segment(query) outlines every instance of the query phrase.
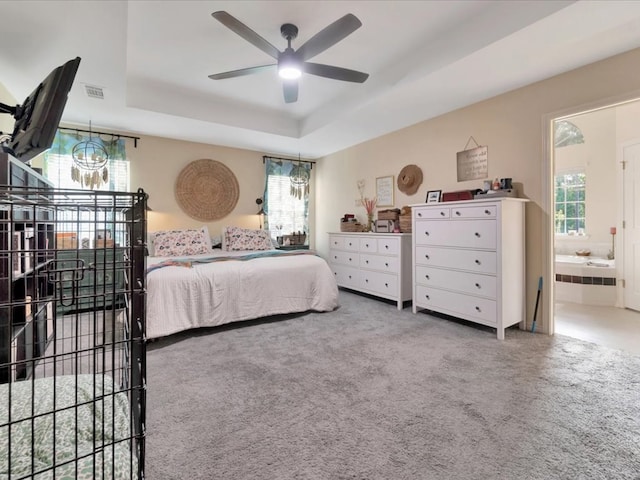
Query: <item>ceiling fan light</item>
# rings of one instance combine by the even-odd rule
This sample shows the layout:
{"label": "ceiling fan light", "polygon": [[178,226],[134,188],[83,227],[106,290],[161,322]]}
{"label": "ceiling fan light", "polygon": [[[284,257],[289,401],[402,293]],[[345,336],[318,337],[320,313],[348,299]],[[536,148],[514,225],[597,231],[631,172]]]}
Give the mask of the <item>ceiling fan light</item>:
{"label": "ceiling fan light", "polygon": [[294,66],[284,66],[280,68],[279,68],[278,72],[280,77],[284,79],[296,79],[300,77],[302,73],[300,69]]}

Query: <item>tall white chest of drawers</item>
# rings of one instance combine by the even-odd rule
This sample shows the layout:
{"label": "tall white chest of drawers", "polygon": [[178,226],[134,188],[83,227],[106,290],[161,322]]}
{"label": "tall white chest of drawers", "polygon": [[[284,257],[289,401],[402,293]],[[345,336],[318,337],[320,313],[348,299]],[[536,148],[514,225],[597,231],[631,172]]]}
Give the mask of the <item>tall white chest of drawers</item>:
{"label": "tall white chest of drawers", "polygon": [[329,233],[330,245],[329,264],[335,276],[338,286],[344,287],[395,301],[399,310],[403,309],[403,301],[411,300],[411,282],[412,276],[411,271],[411,234],[407,233]]}
{"label": "tall white chest of drawers", "polygon": [[477,323],[496,328],[498,339],[504,339],[504,328],[525,321],[525,205],[526,199],[502,198],[493,200],[478,200],[416,205],[412,206],[413,264],[413,312],[424,309],[442,313]]}

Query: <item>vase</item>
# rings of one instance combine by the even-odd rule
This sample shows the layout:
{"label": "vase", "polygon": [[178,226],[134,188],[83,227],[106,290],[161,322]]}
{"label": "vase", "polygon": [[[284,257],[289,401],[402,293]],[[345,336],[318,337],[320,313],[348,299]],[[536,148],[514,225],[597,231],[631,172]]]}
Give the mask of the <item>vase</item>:
{"label": "vase", "polygon": [[373,213],[369,213],[368,215],[367,213],[367,222],[366,231],[368,232],[372,232],[373,230]]}

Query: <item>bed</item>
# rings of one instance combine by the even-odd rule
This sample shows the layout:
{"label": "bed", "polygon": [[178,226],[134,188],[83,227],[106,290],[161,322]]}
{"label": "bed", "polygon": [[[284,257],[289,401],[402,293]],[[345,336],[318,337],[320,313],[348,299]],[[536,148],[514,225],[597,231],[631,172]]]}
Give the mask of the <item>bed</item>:
{"label": "bed", "polygon": [[338,289],[334,276],[325,260],[310,251],[300,250],[286,251],[282,250],[234,251],[213,249],[208,253],[195,255],[168,257],[147,257],[147,338],[156,338],[193,328],[213,326],[274,315],[308,311],[331,311],[338,307]]}
{"label": "bed", "polygon": [[[62,376],[23,381],[0,385],[0,478],[34,478],[39,480],[68,478],[87,479],[101,478],[126,479],[136,478],[138,470],[136,455],[131,454],[132,425],[129,413],[129,403],[126,392],[115,391],[111,377],[104,375],[83,374]],[[11,418],[7,407],[11,403]],[[9,468],[9,450],[11,455]]]}

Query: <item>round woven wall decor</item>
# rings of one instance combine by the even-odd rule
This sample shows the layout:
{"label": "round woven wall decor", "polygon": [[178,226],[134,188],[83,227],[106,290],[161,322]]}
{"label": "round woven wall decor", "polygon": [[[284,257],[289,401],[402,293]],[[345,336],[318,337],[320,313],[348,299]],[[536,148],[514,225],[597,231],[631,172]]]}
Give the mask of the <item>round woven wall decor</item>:
{"label": "round woven wall decor", "polygon": [[190,163],[180,172],[175,185],[175,193],[176,199],[181,209],[192,218],[202,221],[211,221],[218,220],[228,215],[236,206],[239,196],[239,184],[234,174],[227,166],[220,162],[208,159],[200,159]]}

